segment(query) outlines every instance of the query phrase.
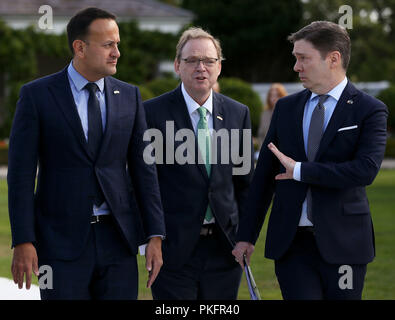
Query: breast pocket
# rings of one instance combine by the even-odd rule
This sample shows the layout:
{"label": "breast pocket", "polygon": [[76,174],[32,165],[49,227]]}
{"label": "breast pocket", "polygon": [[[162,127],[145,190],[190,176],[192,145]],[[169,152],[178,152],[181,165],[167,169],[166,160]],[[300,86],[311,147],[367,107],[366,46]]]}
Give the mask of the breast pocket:
{"label": "breast pocket", "polygon": [[358,145],[359,135],[360,134],[359,127],[350,129],[341,130],[343,128],[351,127],[348,125],[342,125],[338,130],[336,134],[326,150],[325,149],[325,154],[328,160],[333,159],[333,161],[346,161],[350,159],[354,154]]}
{"label": "breast pocket", "polygon": [[345,124],[347,125],[343,125],[337,130],[336,137],[337,138],[342,139],[346,139],[348,140],[357,138],[359,135],[360,129],[358,125],[356,124]]}

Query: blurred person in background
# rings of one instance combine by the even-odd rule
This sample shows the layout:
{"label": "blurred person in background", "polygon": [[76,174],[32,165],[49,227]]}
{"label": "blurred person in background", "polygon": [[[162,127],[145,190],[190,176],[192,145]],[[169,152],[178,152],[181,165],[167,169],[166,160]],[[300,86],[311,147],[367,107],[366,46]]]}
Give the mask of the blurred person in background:
{"label": "blurred person in background", "polygon": [[273,113],[276,104],[279,99],[287,95],[287,91],[283,85],[279,83],[273,83],[270,88],[267,94],[266,103],[260,118],[260,123],[258,131],[258,137],[259,149],[260,149],[268,131]]}

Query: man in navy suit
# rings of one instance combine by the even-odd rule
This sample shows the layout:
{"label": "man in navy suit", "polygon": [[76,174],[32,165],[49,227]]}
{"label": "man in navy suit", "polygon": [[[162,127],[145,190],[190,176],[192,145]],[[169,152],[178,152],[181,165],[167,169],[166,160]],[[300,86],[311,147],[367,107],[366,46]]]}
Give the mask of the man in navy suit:
{"label": "man in navy suit", "polygon": [[[26,288],[30,288],[32,273],[39,275],[39,266],[45,265],[51,267],[53,288],[41,288],[41,299],[137,299],[138,277],[136,255],[138,246],[149,239],[146,251],[146,266],[150,273],[147,285],[151,286],[162,265],[161,241],[165,233],[162,207],[155,166],[147,165],[143,159],[144,142],[143,135],[146,128],[145,116],[138,88],[110,77],[116,72],[116,66],[120,53],[118,49],[120,38],[115,16],[98,8],[88,8],[76,14],[70,21],[67,27],[69,45],[73,54],[73,60],[65,69],[57,73],[24,85],[21,90],[10,138],[8,178],[9,194],[9,210],[12,233],[13,258],[12,272],[15,281],[21,289],[26,275]],[[35,181],[38,164],[37,186]]]}
{"label": "man in navy suit", "polygon": [[[167,235],[163,243],[163,256],[164,264],[152,288],[153,299],[185,299],[189,300],[236,299],[241,277],[242,270],[231,254],[235,239],[241,208],[245,201],[252,171],[252,147],[249,110],[246,106],[212,90],[221,70],[222,53],[219,43],[213,36],[199,28],[190,28],[184,32],[178,43],[175,61],[175,70],[183,82],[176,89],[148,101],[144,102],[148,126],[162,134],[164,143],[162,152],[163,158],[156,161],[161,194],[164,210]],[[231,146],[241,158],[230,157]],[[229,141],[232,129],[236,135]],[[220,132],[224,135],[216,139]]]}
{"label": "man in navy suit", "polygon": [[262,148],[249,194],[249,202],[238,232],[238,242],[233,252],[237,260],[241,262],[243,254],[250,258],[273,196],[273,203],[267,232],[265,256],[275,260],[275,270],[284,299],[361,299],[367,263],[371,262],[375,255],[373,227],[365,187],[371,184],[379,171],[386,145],[386,122],[388,114],[386,106],[380,101],[356,89],[346,76],[346,72],[350,57],[350,39],[345,29],[331,22],[320,21],[312,23],[289,37],[294,46],[293,53],[296,59],[294,69],[298,74],[306,90],[281,99],[277,103],[269,131]]}

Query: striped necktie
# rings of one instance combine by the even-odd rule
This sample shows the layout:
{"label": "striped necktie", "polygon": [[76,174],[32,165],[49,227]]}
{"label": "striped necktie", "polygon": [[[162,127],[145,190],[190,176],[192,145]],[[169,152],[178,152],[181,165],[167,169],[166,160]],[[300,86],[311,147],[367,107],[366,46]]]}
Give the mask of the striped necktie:
{"label": "striped necktie", "polygon": [[[310,124],[308,136],[307,151],[307,157],[309,162],[314,161],[318,150],[323,133],[325,114],[325,106],[322,104],[328,99],[329,95],[319,95],[319,101],[316,106],[312,114]],[[306,197],[307,205],[307,217],[313,224],[312,199],[311,188],[308,188]]]}

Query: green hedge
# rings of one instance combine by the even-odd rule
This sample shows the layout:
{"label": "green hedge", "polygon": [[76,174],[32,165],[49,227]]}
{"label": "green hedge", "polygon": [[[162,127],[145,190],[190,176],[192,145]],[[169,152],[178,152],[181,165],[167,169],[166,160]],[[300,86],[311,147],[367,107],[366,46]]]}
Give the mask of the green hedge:
{"label": "green hedge", "polygon": [[395,133],[395,84],[392,84],[390,87],[380,92],[380,93],[377,98],[384,102],[387,106],[389,111],[388,122],[388,130]]}
{"label": "green hedge", "polygon": [[386,148],[385,157],[391,158],[395,158],[395,137],[391,137],[387,139],[387,143]]}
{"label": "green hedge", "polygon": [[142,100],[145,101],[150,99],[154,97],[156,97],[155,96],[150,89],[143,85],[139,85],[138,87],[141,95]]}
{"label": "green hedge", "polygon": [[0,166],[8,165],[8,146],[0,146]]}
{"label": "green hedge", "polygon": [[[5,93],[7,95],[0,102],[0,138],[8,138],[21,85],[35,79],[58,71],[66,65],[71,59],[71,54],[68,47],[66,34],[57,35],[38,32],[32,27],[22,30],[13,30],[0,19],[0,77],[4,81],[0,81],[2,86],[0,96]],[[139,30],[136,21],[119,23],[121,42],[121,55],[117,69],[116,78],[130,83],[143,84],[154,79],[158,71],[158,66],[161,61],[174,59],[174,52],[178,39],[177,35],[155,31]],[[142,92],[143,99],[151,97],[150,92]]]}
{"label": "green hedge", "polygon": [[260,120],[260,116],[262,109],[262,103],[259,96],[257,92],[254,91],[252,87],[249,83],[237,78],[221,78],[219,81],[220,89],[221,93],[227,96],[248,106],[250,111],[251,120],[252,126],[252,135],[256,136],[259,125]]}
{"label": "green hedge", "polygon": [[148,83],[147,83],[146,87],[153,93],[154,97],[158,96],[162,94],[173,90],[178,86],[180,82],[178,79],[169,77],[160,77],[162,78],[157,78]]}

